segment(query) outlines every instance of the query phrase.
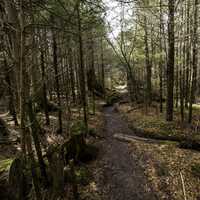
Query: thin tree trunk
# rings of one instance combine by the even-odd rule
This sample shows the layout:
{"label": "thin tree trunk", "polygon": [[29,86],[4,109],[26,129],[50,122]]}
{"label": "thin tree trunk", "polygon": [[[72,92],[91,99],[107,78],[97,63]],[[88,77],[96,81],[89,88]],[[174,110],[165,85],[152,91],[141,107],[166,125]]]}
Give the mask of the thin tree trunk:
{"label": "thin tree trunk", "polygon": [[58,105],[59,109],[58,112],[58,123],[59,127],[57,131],[57,133],[62,134],[62,113],[61,102],[60,91],[59,76],[58,69],[57,52],[57,45],[55,33],[54,32],[52,33],[53,39],[53,63],[54,67],[55,79],[55,84],[57,96]]}
{"label": "thin tree trunk", "polygon": [[174,95],[174,49],[174,42],[175,44],[174,37],[174,17],[175,5],[175,1],[173,0],[168,0],[169,15],[168,34],[168,41],[169,45],[168,50],[168,54],[167,73],[167,103],[166,120],[169,121],[173,121],[173,115],[174,99],[173,101]]}
{"label": "thin tree trunk", "polygon": [[194,5],[194,13],[193,36],[193,59],[192,64],[193,68],[192,77],[191,94],[190,94],[189,111],[188,122],[191,123],[192,121],[192,113],[193,109],[192,108],[193,104],[195,101],[195,97],[197,81],[197,51],[198,53],[197,44],[198,38],[197,34],[198,26],[198,0],[195,0]]}
{"label": "thin tree trunk", "polygon": [[46,85],[45,72],[45,68],[44,57],[44,53],[42,49],[41,50],[41,67],[42,75],[43,91],[43,103],[44,109],[46,120],[46,125],[50,125],[49,113],[48,110],[48,103],[47,94]]}
{"label": "thin tree trunk", "polygon": [[26,150],[27,150],[31,164],[31,168],[32,176],[36,198],[37,200],[41,200],[42,199],[39,187],[39,182],[37,176],[36,169],[36,165],[32,148],[31,136],[26,126],[27,126],[27,118],[26,114],[27,110],[27,98],[29,98],[30,88],[30,83],[29,78],[26,67],[24,53],[25,43],[24,14],[23,6],[23,2],[24,1],[20,0],[20,11],[19,15],[20,19],[20,90],[20,115],[20,122],[21,122],[20,126],[22,133],[21,140],[22,152],[25,159],[26,154]]}
{"label": "thin tree trunk", "polygon": [[21,138],[21,147],[24,158],[26,157],[26,125],[25,121],[26,115],[25,111],[26,105],[27,89],[28,85],[27,84],[27,75],[25,63],[24,52],[25,43],[24,24],[24,17],[23,4],[22,0],[20,2],[20,63],[19,61],[20,65],[20,120]]}
{"label": "thin tree trunk", "polygon": [[34,157],[34,153],[32,147],[32,142],[30,132],[27,130],[26,129],[27,134],[26,138],[27,144],[26,142],[27,147],[27,151],[29,155],[30,163],[31,167],[31,171],[33,182],[35,192],[36,196],[36,198],[37,200],[41,200],[42,198],[42,197],[40,189],[38,176],[36,171],[36,167],[37,165]]}
{"label": "thin tree trunk", "polygon": [[104,62],[104,54],[103,50],[104,52],[103,45],[103,38],[101,38],[101,80],[104,94],[105,92],[105,70],[104,67],[105,69]]}
{"label": "thin tree trunk", "polygon": [[84,121],[86,130],[86,135],[88,131],[88,121],[87,110],[87,106],[86,89],[85,72],[84,66],[83,51],[82,33],[82,27],[80,15],[80,4],[77,9],[78,21],[78,30],[79,44],[79,48],[80,64],[79,68],[80,72],[80,79],[81,85],[80,83],[81,95],[81,100],[83,108]]}
{"label": "thin tree trunk", "polygon": [[41,129],[38,123],[34,113],[33,110],[32,105],[32,101],[30,100],[29,99],[27,111],[29,116],[31,131],[33,139],[34,142],[37,155],[40,169],[42,177],[44,178],[44,182],[46,186],[48,183],[48,179],[46,171],[46,168],[43,157],[42,152],[38,135],[41,133]]}
{"label": "thin tree trunk", "polygon": [[180,72],[180,76],[179,80],[180,84],[180,103],[181,117],[181,121],[184,122],[184,87],[183,74],[181,69]]}
{"label": "thin tree trunk", "polygon": [[76,98],[75,87],[75,80],[73,66],[73,56],[72,49],[73,48],[69,47],[68,54],[69,62],[69,66],[70,80],[71,90],[73,102],[74,103],[76,102]]}
{"label": "thin tree trunk", "polygon": [[148,106],[152,105],[151,104],[152,98],[152,86],[151,82],[152,68],[150,61],[149,54],[148,36],[147,23],[147,18],[145,15],[144,20],[145,30],[145,34],[144,39],[145,37],[145,50],[146,66],[146,81],[147,87],[146,85],[146,90],[147,96],[146,94],[147,100],[146,98]]}
{"label": "thin tree trunk", "polygon": [[162,52],[163,54],[162,45],[162,29],[163,21],[162,17],[163,19],[162,14],[162,0],[160,0],[160,36],[159,40],[160,39],[159,43],[160,47],[159,45],[160,52],[159,65],[159,82],[160,98],[160,111],[162,114],[163,110],[163,57]]}
{"label": "thin tree trunk", "polygon": [[190,35],[189,37],[190,33],[190,0],[188,0],[187,3],[187,22],[186,27],[187,25],[186,37],[187,45],[186,62],[186,75],[185,92],[185,107],[188,108],[189,96],[189,89],[190,91],[189,87],[190,83],[189,79],[190,69],[190,57],[191,59],[190,52],[191,48],[190,47]]}
{"label": "thin tree trunk", "polygon": [[11,77],[8,67],[7,62],[8,61],[4,60],[5,74],[5,80],[8,86],[9,104],[8,102],[9,111],[13,118],[13,120],[16,126],[20,125],[18,123],[17,115],[14,102],[14,95],[12,87]]}

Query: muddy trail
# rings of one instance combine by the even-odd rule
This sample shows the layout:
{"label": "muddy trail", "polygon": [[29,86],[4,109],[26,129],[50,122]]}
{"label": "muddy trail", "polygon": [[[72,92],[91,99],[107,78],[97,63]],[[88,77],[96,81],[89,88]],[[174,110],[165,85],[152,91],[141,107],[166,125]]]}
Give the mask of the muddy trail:
{"label": "muddy trail", "polygon": [[115,111],[113,107],[105,107],[104,110],[105,121],[105,125],[103,133],[106,139],[101,143],[101,147],[102,151],[100,155],[99,164],[98,164],[101,169],[101,182],[100,186],[102,195],[104,200],[154,200],[158,199],[155,193],[152,189],[150,184],[145,176],[143,168],[139,164],[139,157],[129,150],[129,146],[127,142],[122,142],[113,138],[114,134],[119,134],[134,135],[134,133],[128,128],[128,124],[120,118],[119,114]]}

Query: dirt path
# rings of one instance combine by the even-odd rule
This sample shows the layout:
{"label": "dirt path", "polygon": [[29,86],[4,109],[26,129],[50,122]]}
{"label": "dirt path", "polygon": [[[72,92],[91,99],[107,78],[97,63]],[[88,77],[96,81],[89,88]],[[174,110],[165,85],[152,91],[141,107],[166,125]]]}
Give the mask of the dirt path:
{"label": "dirt path", "polygon": [[109,107],[104,109],[105,119],[105,124],[104,133],[105,139],[102,143],[101,149],[103,149],[100,158],[99,164],[102,170],[102,177],[101,184],[103,196],[103,200],[153,200],[158,199],[155,193],[151,190],[150,184],[147,180],[143,170],[139,165],[138,159],[139,159],[137,155],[133,155],[130,151],[127,143],[119,141],[113,138],[113,135],[117,133],[124,134],[133,134],[131,130],[128,128],[128,124],[121,119],[118,114],[113,109],[113,107]]}

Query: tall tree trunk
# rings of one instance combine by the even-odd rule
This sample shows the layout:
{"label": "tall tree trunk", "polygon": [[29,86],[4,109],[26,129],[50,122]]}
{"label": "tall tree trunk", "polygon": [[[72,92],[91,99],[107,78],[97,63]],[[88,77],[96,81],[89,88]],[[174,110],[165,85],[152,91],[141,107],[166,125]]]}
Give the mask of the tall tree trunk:
{"label": "tall tree trunk", "polygon": [[149,55],[149,51],[148,36],[147,18],[145,15],[144,19],[145,37],[144,35],[145,43],[145,51],[146,67],[146,82],[147,86],[146,87],[146,91],[147,103],[149,107],[151,105],[152,97],[152,86],[151,82],[152,68],[150,61]]}
{"label": "tall tree trunk", "polygon": [[29,130],[26,130],[27,134],[26,139],[27,151],[29,155],[29,158],[31,167],[31,171],[33,182],[35,192],[36,196],[36,198],[37,200],[41,200],[42,198],[41,192],[40,190],[39,181],[36,169],[37,164],[36,163],[34,156],[34,152],[32,148],[32,143],[31,136]]}
{"label": "tall tree trunk", "polygon": [[25,44],[25,27],[24,18],[25,20],[24,13],[24,9],[23,0],[20,0],[20,9],[19,13],[20,29],[20,90],[20,123],[21,121],[20,126],[22,134],[21,139],[22,152],[25,159],[26,154],[26,150],[27,150],[31,165],[31,169],[34,188],[37,200],[41,200],[42,199],[39,187],[39,183],[36,171],[36,165],[33,152],[31,138],[29,131],[27,127],[27,114],[26,116],[27,110],[27,99],[29,98],[30,90],[30,83],[29,76],[27,72],[24,54]]}
{"label": "tall tree trunk", "polygon": [[41,48],[41,66],[42,76],[42,80],[43,86],[42,84],[43,89],[42,87],[43,91],[43,98],[42,100],[46,119],[46,125],[50,125],[50,121],[49,117],[48,106],[47,91],[46,86],[45,69],[44,57],[44,53],[42,47]]}
{"label": "tall tree trunk", "polygon": [[21,138],[21,147],[24,158],[26,157],[26,122],[25,124],[26,118],[26,109],[25,111],[26,105],[26,99],[28,90],[27,79],[28,78],[25,63],[24,50],[25,46],[25,42],[24,23],[24,17],[23,4],[22,0],[20,2],[20,13],[19,17],[20,25],[20,61],[19,59],[20,67],[20,120]]}
{"label": "tall tree trunk", "polygon": [[56,36],[54,32],[52,33],[53,39],[53,63],[54,67],[55,79],[55,84],[57,96],[58,106],[59,107],[58,114],[58,123],[59,127],[57,131],[57,133],[61,134],[62,132],[62,115],[61,102],[60,91],[59,76],[58,69],[57,52],[57,47]]}
{"label": "tall tree trunk", "polygon": [[[87,80],[88,84],[88,90],[90,90],[92,94],[92,109],[94,115],[95,113],[96,106],[95,103],[95,85],[96,79],[95,68],[94,64],[95,66],[94,59],[94,44],[93,37],[92,39],[91,37],[90,46],[91,51],[90,54],[90,59],[87,59],[90,61],[88,65],[89,65]],[[91,36],[92,37],[92,33]]]}
{"label": "tall tree trunk", "polygon": [[190,0],[188,0],[187,3],[187,22],[186,27],[187,25],[186,36],[187,45],[186,62],[186,70],[185,74],[186,78],[185,89],[185,107],[188,108],[189,96],[189,89],[190,91],[189,87],[190,83],[189,77],[190,71],[190,60],[191,58],[190,53],[191,49],[190,44]]}
{"label": "tall tree trunk", "polygon": [[8,65],[6,59],[4,60],[5,74],[5,80],[8,86],[9,104],[8,102],[9,111],[13,118],[13,120],[16,126],[20,125],[18,123],[17,114],[14,102],[14,93],[12,87],[13,87],[12,85],[11,76],[11,72],[14,72],[12,71],[10,72],[9,68],[8,70]]}
{"label": "tall tree trunk", "polygon": [[168,50],[168,54],[167,73],[167,103],[166,120],[169,121],[173,121],[173,117],[174,97],[174,54],[175,50],[174,45],[175,41],[174,40],[174,20],[175,4],[175,0],[168,0],[169,17],[168,32],[168,43],[169,45]]}
{"label": "tall tree trunk", "polygon": [[159,82],[160,98],[160,111],[162,114],[163,110],[163,57],[162,53],[163,55],[162,44],[162,29],[163,23],[162,8],[162,0],[160,0],[160,31],[159,35],[160,33],[160,38],[158,39],[160,39],[159,43],[160,47],[159,45],[160,52],[159,65]]}
{"label": "tall tree trunk", "polygon": [[79,48],[80,64],[79,68],[80,72],[79,71],[80,76],[80,80],[81,84],[80,83],[81,95],[81,100],[83,108],[84,121],[86,129],[86,135],[88,131],[88,121],[87,110],[87,106],[86,89],[85,72],[83,53],[83,49],[82,32],[82,27],[80,15],[80,4],[77,9],[78,21],[78,30],[79,44]]}
{"label": "tall tree trunk", "polygon": [[69,66],[70,80],[71,90],[73,102],[74,103],[76,102],[76,98],[75,87],[75,79],[74,75],[73,62],[73,52],[71,47],[70,46],[68,52]]}
{"label": "tall tree trunk", "polygon": [[46,172],[46,168],[43,157],[42,152],[41,146],[40,145],[40,141],[38,135],[41,134],[41,129],[39,125],[35,116],[34,112],[33,111],[31,98],[28,103],[26,104],[28,104],[27,108],[27,112],[29,116],[29,118],[31,130],[32,135],[36,151],[38,159],[40,169],[41,173],[42,178],[43,177],[45,185],[47,185],[48,181],[47,173]]}
{"label": "tall tree trunk", "polygon": [[105,94],[105,70],[104,67],[105,69],[104,62],[104,55],[103,42],[103,38],[101,38],[101,79],[103,91]]}
{"label": "tall tree trunk", "polygon": [[180,70],[180,74],[179,78],[180,86],[180,103],[181,117],[181,121],[184,122],[184,87],[183,74],[181,68]]}
{"label": "tall tree trunk", "polygon": [[195,101],[195,96],[197,84],[197,52],[198,52],[197,45],[198,37],[197,33],[198,27],[198,4],[199,4],[198,0],[195,0],[194,5],[194,14],[193,31],[193,57],[192,64],[193,68],[192,75],[192,81],[191,90],[189,106],[189,111],[188,122],[191,123],[192,121],[192,113],[193,109],[192,108],[193,104]]}

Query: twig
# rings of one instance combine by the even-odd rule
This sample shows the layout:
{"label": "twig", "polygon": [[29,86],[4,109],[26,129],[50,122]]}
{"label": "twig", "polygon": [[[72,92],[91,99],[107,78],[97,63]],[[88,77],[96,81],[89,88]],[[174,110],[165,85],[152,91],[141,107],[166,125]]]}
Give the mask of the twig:
{"label": "twig", "polygon": [[181,179],[183,192],[184,198],[184,200],[187,200],[185,186],[183,176],[181,172],[180,173]]}

